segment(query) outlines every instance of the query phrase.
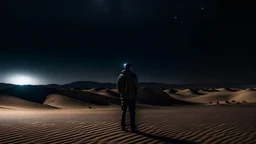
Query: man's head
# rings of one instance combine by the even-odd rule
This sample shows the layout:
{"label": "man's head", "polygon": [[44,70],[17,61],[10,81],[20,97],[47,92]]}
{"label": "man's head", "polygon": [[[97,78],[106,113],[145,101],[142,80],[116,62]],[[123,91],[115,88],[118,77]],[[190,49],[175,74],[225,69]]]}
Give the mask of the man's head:
{"label": "man's head", "polygon": [[131,71],[132,69],[132,65],[129,63],[125,63],[124,65],[124,69],[127,70]]}

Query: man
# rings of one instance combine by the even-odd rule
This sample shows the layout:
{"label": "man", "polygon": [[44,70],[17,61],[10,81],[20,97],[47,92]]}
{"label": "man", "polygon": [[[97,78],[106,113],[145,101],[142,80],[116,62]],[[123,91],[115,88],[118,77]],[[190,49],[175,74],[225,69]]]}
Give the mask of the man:
{"label": "man", "polygon": [[124,66],[125,69],[122,72],[118,77],[118,79],[117,86],[121,101],[121,122],[122,130],[125,131],[125,125],[126,127],[125,119],[127,107],[129,107],[130,115],[130,126],[132,131],[134,132],[136,131],[135,118],[136,101],[138,92],[138,83],[137,76],[130,70],[132,70],[132,66],[130,63],[126,63]]}

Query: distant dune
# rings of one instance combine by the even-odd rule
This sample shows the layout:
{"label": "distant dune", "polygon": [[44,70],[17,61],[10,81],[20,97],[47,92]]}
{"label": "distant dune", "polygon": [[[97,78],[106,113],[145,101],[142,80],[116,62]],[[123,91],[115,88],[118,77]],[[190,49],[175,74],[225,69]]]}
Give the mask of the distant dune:
{"label": "distant dune", "polygon": [[[53,88],[46,87],[42,86],[13,86],[0,90],[2,107],[10,106],[17,108],[52,108],[54,107],[62,109],[72,109],[89,108],[89,106],[101,106],[120,105],[120,97],[118,93],[117,89],[105,88],[97,88],[85,89],[81,88],[77,89]],[[215,104],[256,103],[256,90],[251,88],[246,89],[236,88],[204,88],[200,89],[196,88],[169,89],[151,88],[144,87],[139,89],[137,100],[137,103],[143,105],[165,106],[180,105],[203,104]]]}
{"label": "distant dune", "polygon": [[144,104],[157,105],[168,106],[178,104],[192,104],[192,103],[176,99],[172,97],[163,91],[161,90],[157,90],[149,88],[143,88],[139,90],[138,99],[139,102]]}
{"label": "distant dune", "polygon": [[52,94],[47,96],[45,102],[42,104],[47,105],[54,107],[65,109],[82,109],[87,108],[93,106],[90,104],[86,103],[82,101],[76,100],[62,95],[56,94]]}
{"label": "distant dune", "polygon": [[23,110],[28,109],[53,109],[53,107],[45,105],[43,105],[41,104],[28,101],[12,96],[6,95],[0,95],[0,107],[4,108],[13,109],[18,109],[22,110],[23,108]]}
{"label": "distant dune", "polygon": [[202,95],[206,93],[206,92],[203,91],[198,89],[183,89],[185,90],[181,90],[175,93],[183,96],[189,96]]}
{"label": "distant dune", "polygon": [[209,93],[205,95],[194,97],[189,98],[188,100],[193,102],[206,103],[213,102],[222,101],[226,102],[224,101],[229,100],[233,98],[234,96],[235,95],[231,92],[211,92],[213,93]]}
{"label": "distant dune", "polygon": [[117,97],[119,100],[120,97],[118,93],[114,90],[110,89],[104,89],[100,90],[90,90],[90,92],[92,92],[102,95],[116,99]]}
{"label": "distant dune", "polygon": [[213,102],[218,102],[216,101],[223,103],[227,103],[227,101],[234,101],[242,103],[242,102],[246,102],[255,103],[256,101],[256,96],[255,98],[256,92],[256,91],[248,90],[225,90],[223,89],[218,92],[212,92],[201,96],[193,97],[187,100],[194,102],[206,103]]}
{"label": "distant dune", "polygon": [[64,90],[60,90],[59,89],[58,94],[70,97],[71,98],[82,101],[88,103],[98,105],[107,105],[111,104],[111,99],[103,95],[101,95],[97,93],[95,93],[91,91],[86,91],[70,90],[62,89]]}
{"label": "distant dune", "polygon": [[113,91],[109,89],[99,89],[93,90],[95,89],[90,89],[89,92],[96,94],[104,98],[107,103],[108,101],[108,104],[115,104],[120,105],[120,98],[118,94]]}
{"label": "distant dune", "polygon": [[233,99],[239,102],[247,102],[256,103],[256,91],[254,90],[242,90],[236,93],[234,98]]}
{"label": "distant dune", "polygon": [[54,93],[58,90],[57,89],[45,88],[46,87],[36,86],[32,86],[28,85],[26,86],[13,86],[8,88],[2,89],[0,90],[0,94],[3,95],[9,95],[22,99],[32,102],[38,103],[42,104],[45,100],[46,96],[50,94],[48,93]]}

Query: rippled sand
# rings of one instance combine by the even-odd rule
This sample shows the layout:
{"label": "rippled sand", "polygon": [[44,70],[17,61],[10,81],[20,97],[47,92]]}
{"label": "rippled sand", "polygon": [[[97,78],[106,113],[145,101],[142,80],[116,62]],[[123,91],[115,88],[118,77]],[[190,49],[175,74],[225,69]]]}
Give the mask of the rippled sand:
{"label": "rippled sand", "polygon": [[130,132],[129,127],[127,127],[127,132],[120,130],[120,111],[118,107],[81,110],[38,110],[24,111],[18,110],[0,109],[0,143],[58,143],[62,144],[69,143],[106,143],[113,144],[118,143],[122,144],[137,143],[203,143],[207,144],[212,143],[223,143],[256,144],[256,105],[217,105],[213,106],[185,106],[158,108],[153,108],[138,109],[137,114],[137,124],[139,132],[135,133]]}

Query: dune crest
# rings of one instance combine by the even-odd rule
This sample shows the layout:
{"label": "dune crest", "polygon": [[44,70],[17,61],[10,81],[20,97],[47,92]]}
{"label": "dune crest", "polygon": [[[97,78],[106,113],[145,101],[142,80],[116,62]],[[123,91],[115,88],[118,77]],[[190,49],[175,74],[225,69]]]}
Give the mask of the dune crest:
{"label": "dune crest", "polygon": [[177,92],[176,93],[176,94],[184,96],[194,96],[206,94],[206,92],[201,91],[203,90],[195,89],[183,89],[185,90],[180,90]]}
{"label": "dune crest", "polygon": [[47,96],[45,102],[42,104],[47,105],[59,108],[66,109],[82,109],[91,107],[91,104],[90,104],[77,100],[61,95],[57,94],[52,94]]}
{"label": "dune crest", "polygon": [[143,88],[139,90],[138,97],[138,102],[140,103],[154,105],[159,105],[166,106],[182,104],[191,104],[193,103],[181,100],[175,98],[170,96],[170,95],[165,92],[165,90],[159,90],[148,88]]}
{"label": "dune crest", "polygon": [[238,102],[246,102],[255,103],[256,101],[256,96],[255,98],[256,92],[256,91],[250,90],[239,90],[235,89],[229,90],[221,89],[223,90],[218,89],[221,91],[217,92],[213,92],[200,96],[190,98],[187,100],[194,102],[206,103],[213,102],[231,103]]}
{"label": "dune crest", "polygon": [[0,95],[0,107],[11,109],[30,110],[28,109],[54,109],[54,107],[40,104],[38,103],[27,101],[13,96],[7,95]]}

